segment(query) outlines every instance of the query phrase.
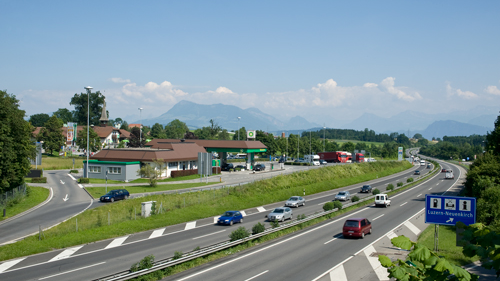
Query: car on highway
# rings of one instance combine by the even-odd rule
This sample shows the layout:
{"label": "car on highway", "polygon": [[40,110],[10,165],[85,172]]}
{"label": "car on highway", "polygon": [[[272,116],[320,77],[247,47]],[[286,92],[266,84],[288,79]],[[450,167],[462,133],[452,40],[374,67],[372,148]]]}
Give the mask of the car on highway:
{"label": "car on highway", "polygon": [[442,173],[446,173],[447,171],[447,170],[443,168],[441,171]]}
{"label": "car on highway", "polygon": [[431,165],[429,163],[427,166],[427,169],[431,169]]}
{"label": "car on highway", "polygon": [[372,189],[371,185],[363,185],[363,186],[360,191],[362,193],[368,193],[372,191]]}
{"label": "car on highway", "polygon": [[121,200],[128,199],[130,195],[128,191],[124,189],[118,189],[116,190],[112,190],[100,197],[100,201],[103,202],[107,201],[112,202],[116,201],[117,200]]}
{"label": "car on highway", "polygon": [[226,164],[222,164],[221,169],[223,171],[229,171],[234,169],[234,165],[230,163],[224,163]]}
{"label": "car on highway", "polygon": [[351,197],[349,191],[341,191],[335,196],[335,200],[344,201],[346,201],[350,200]]}
{"label": "car on highway", "polygon": [[305,206],[305,199],[299,196],[292,196],[285,202],[285,206],[288,207],[294,207]]}
{"label": "car on highway", "polygon": [[240,211],[226,211],[223,215],[218,218],[217,223],[218,224],[228,225],[232,225],[235,223],[242,223],[243,221],[243,216]]}
{"label": "car on highway", "polygon": [[375,197],[375,206],[382,206],[387,207],[391,205],[391,201],[388,196],[387,194],[377,194]]}
{"label": "car on highway", "polygon": [[345,221],[342,232],[343,236],[343,237],[347,238],[354,237],[363,238],[367,234],[371,234],[372,232],[372,225],[370,221],[366,218],[352,218]]}
{"label": "car on highway", "polygon": [[418,170],[417,169],[414,173],[414,175],[420,175],[420,171]]}
{"label": "car on highway", "polygon": [[265,165],[263,164],[256,164],[253,168],[254,171],[264,171],[265,169]]}
{"label": "car on highway", "polygon": [[327,165],[327,161],[326,161],[322,159],[319,160],[320,165]]}
{"label": "car on highway", "polygon": [[277,207],[279,208],[275,208],[271,213],[266,216],[269,222],[270,221],[284,221],[287,219],[293,219],[293,214],[291,209],[287,207]]}

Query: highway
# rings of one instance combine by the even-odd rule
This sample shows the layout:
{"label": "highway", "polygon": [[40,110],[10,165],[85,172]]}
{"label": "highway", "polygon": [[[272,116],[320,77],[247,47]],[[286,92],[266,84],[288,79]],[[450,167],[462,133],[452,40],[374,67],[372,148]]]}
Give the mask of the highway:
{"label": "highway", "polygon": [[[228,240],[228,234],[241,225],[225,226],[214,225],[214,218],[208,218],[197,222],[167,227],[163,229],[140,233],[94,243],[8,261],[0,264],[0,279],[5,280],[87,280],[96,279],[117,272],[129,269],[131,265],[148,255],[154,255],[157,260],[172,257],[175,251],[188,252],[197,247],[202,247]],[[270,258],[263,259],[261,255],[255,255],[260,257],[260,262],[266,260],[265,264],[276,266],[292,258],[286,252],[296,248],[301,253],[296,255],[290,255],[304,258],[325,247],[320,241],[326,242],[333,239],[339,232],[340,221],[321,228],[315,227],[311,228],[311,232],[292,240],[288,243],[279,244],[273,250]],[[398,221],[409,216],[414,211],[413,202],[409,202],[407,207],[391,215],[382,212],[390,213],[398,207],[390,207],[386,209],[362,208],[362,212],[371,212],[384,215],[375,221],[375,233],[359,243],[355,240],[349,242],[352,246],[346,248],[344,241],[340,239],[332,241],[327,246],[336,252],[340,250],[341,254],[335,255],[334,261],[340,260],[343,256],[351,254],[355,251],[356,247],[370,241],[381,234],[376,229],[384,229],[393,225]],[[324,203],[332,200],[335,194],[340,190],[349,190],[352,194],[362,197],[367,194],[357,194],[362,184],[358,184],[336,190],[308,196],[306,206],[294,209],[294,217],[300,214],[311,214],[321,210]],[[283,201],[275,204],[247,210],[243,226],[249,229],[258,222],[265,222],[264,215],[268,213],[275,207],[282,206]],[[395,184],[400,181],[405,181],[409,177],[413,177],[414,169],[427,170],[418,166],[388,177],[367,182],[374,187],[384,191],[388,183]],[[311,272],[315,272],[331,264],[332,258],[327,262],[313,261],[306,258],[305,264],[311,263]],[[272,254],[280,251],[285,256],[285,260],[276,259]],[[202,274],[200,278],[211,279],[210,273]],[[417,191],[409,191],[403,194],[412,194]],[[327,255],[331,251],[325,251],[321,256]],[[309,237],[314,239],[302,241]],[[215,274],[214,278],[222,276]],[[403,198],[408,195],[399,195]],[[286,244],[285,250],[282,244]]]}

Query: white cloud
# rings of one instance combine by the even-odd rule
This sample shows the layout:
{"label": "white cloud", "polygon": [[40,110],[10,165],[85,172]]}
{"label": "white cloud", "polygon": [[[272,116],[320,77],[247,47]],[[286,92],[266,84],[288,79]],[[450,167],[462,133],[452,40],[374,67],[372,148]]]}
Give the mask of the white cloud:
{"label": "white cloud", "polygon": [[129,83],[131,82],[130,79],[124,79],[120,78],[116,77],[118,78],[110,78],[111,81],[115,83]]}
{"label": "white cloud", "polygon": [[366,83],[362,86],[368,88],[373,88],[378,87],[378,84],[374,83]]}
{"label": "white cloud", "polygon": [[418,99],[422,99],[422,98],[418,92],[414,92],[413,94],[409,94],[405,92],[398,87],[394,87],[395,83],[395,78],[393,77],[387,77],[380,83],[381,87],[385,88],[386,91],[391,94],[397,96],[398,99],[400,99],[408,101],[413,101]]}
{"label": "white cloud", "polygon": [[488,86],[485,90],[485,92],[493,95],[500,95],[500,88],[499,90],[497,86]]}
{"label": "white cloud", "polygon": [[455,95],[461,97],[465,99],[473,99],[478,98],[478,95],[470,91],[463,91],[460,89],[453,89],[448,81],[446,84],[446,89],[448,97],[451,97]]}

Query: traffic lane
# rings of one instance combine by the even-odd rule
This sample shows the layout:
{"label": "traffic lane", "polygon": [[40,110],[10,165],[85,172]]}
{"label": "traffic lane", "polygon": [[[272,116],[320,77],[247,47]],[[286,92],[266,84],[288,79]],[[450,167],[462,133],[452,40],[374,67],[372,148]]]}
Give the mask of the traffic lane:
{"label": "traffic lane", "polygon": [[[325,223],[321,226],[313,228],[318,231],[305,231],[279,241],[272,241],[272,245],[253,250],[240,256],[209,267],[191,270],[183,274],[177,275],[168,280],[245,280],[260,272],[266,272],[262,277],[258,276],[254,280],[311,280],[315,278],[318,272],[323,272],[346,259],[354,253],[358,252],[378,239],[385,236],[390,231],[412,216],[421,211],[425,204],[421,201],[412,201],[421,190],[416,189],[402,196],[397,197],[391,207],[387,208],[366,207],[359,211],[345,215],[331,222]],[[340,236],[344,221],[351,217],[367,217],[372,220],[373,234],[365,236],[365,239],[345,239]],[[442,193],[452,185],[447,186],[443,185],[438,192]],[[402,201],[408,202],[403,207],[395,204],[405,203]],[[238,273],[242,272],[241,279]]]}
{"label": "traffic lane", "polygon": [[70,177],[67,171],[61,170],[63,171],[52,171],[48,172],[50,178],[55,187],[54,189],[58,196],[65,198],[68,194],[68,202],[73,202],[84,201],[88,202],[91,198],[86,191],[79,187],[77,182]]}

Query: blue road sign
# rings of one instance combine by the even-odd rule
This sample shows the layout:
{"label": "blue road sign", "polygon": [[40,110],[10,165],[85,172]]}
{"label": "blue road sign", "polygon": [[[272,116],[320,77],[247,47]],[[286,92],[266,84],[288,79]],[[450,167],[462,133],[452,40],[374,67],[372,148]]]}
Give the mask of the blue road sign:
{"label": "blue road sign", "polygon": [[476,221],[476,198],[448,196],[432,195],[426,194],[426,205],[425,210],[426,214],[425,218],[425,222],[428,223],[446,225],[454,225],[459,221],[467,225],[474,224]]}

